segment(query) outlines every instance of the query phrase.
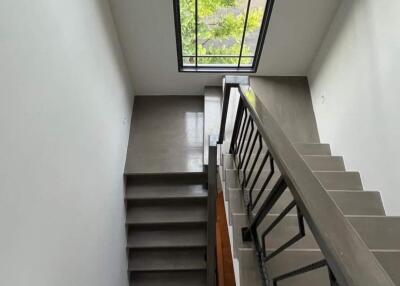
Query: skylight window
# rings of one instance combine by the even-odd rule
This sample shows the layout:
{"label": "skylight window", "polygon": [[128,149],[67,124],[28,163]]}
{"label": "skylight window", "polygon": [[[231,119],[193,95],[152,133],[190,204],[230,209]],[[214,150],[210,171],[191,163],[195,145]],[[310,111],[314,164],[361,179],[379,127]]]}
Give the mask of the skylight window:
{"label": "skylight window", "polygon": [[256,72],[273,6],[274,0],[174,0],[175,22],[179,71],[200,72]]}

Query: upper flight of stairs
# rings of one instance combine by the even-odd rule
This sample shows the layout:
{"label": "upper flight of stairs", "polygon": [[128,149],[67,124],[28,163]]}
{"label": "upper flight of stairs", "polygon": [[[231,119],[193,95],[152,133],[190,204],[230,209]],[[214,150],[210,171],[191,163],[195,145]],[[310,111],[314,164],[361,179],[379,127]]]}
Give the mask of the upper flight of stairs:
{"label": "upper flight of stairs", "polygon": [[[320,181],[328,193],[338,206],[397,285],[400,285],[400,217],[387,217],[385,213],[379,191],[364,191],[360,176],[357,172],[346,172],[342,157],[332,156],[329,144],[295,144],[297,150]],[[223,156],[221,177],[224,181],[224,196],[228,206],[227,215],[232,231],[232,243],[233,255],[238,264],[239,282],[241,286],[262,285],[258,262],[254,251],[252,242],[242,242],[242,228],[248,226],[248,217],[239,178],[244,174],[238,174],[233,156],[227,153],[230,144],[227,140],[222,147]],[[318,246],[308,227],[306,225],[306,236],[270,260],[267,265],[267,274],[272,278],[315,262],[323,258]],[[266,244],[269,251],[277,249],[284,243],[298,233],[297,215],[293,211],[287,215],[267,237]],[[279,282],[279,286],[329,285],[328,272],[326,268],[322,268]],[[259,228],[261,232],[272,222],[294,198],[287,189]],[[279,170],[275,167],[275,174],[271,181],[271,185],[279,176]],[[265,179],[270,169],[265,168],[261,176]],[[269,186],[260,200],[264,200],[270,191]],[[254,191],[256,197],[261,186],[257,185]]]}

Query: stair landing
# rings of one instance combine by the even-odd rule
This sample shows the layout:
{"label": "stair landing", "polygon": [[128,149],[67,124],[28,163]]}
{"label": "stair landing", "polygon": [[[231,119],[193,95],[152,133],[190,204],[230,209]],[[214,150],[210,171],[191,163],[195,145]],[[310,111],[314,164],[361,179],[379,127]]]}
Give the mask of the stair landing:
{"label": "stair landing", "polygon": [[136,96],[135,99],[127,157],[125,170],[125,174],[150,174],[173,173],[203,172],[203,136],[204,96]]}

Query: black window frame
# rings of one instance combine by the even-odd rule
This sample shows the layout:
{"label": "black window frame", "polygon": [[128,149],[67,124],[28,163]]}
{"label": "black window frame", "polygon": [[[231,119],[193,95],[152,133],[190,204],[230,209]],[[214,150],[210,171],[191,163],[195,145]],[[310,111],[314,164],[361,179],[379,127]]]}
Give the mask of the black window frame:
{"label": "black window frame", "polygon": [[180,0],[173,0],[175,26],[176,42],[177,49],[178,69],[179,72],[194,72],[217,73],[256,73],[257,71],[260,59],[263,49],[275,1],[276,0],[267,0],[266,3],[257,43],[254,56],[249,57],[254,58],[251,66],[240,66],[241,62],[241,58],[250,56],[242,56],[242,50],[246,33],[247,21],[251,0],[248,0],[248,2],[241,45],[241,53],[237,56],[230,56],[238,59],[238,64],[236,67],[231,65],[212,65],[208,66],[204,65],[198,66],[198,58],[205,57],[231,57],[229,56],[214,55],[200,56],[197,53],[197,30],[198,16],[197,14],[198,0],[195,0],[195,5],[196,39],[196,55],[192,55],[195,57],[195,66],[193,67],[184,66],[183,61],[181,33],[180,8],[179,3]]}

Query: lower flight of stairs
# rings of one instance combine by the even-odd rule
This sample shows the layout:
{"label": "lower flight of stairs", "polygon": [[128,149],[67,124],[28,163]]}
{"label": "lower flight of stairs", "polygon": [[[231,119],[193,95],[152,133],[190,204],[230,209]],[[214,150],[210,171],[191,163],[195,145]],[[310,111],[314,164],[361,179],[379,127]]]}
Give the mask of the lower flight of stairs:
{"label": "lower flight of stairs", "polygon": [[[379,191],[364,191],[360,176],[357,172],[346,172],[342,157],[332,156],[329,144],[296,144],[295,146],[328,193],[345,215],[394,281],[396,285],[400,285],[400,217],[386,217]],[[232,155],[228,154],[229,142],[225,142],[222,148],[222,159],[221,176],[224,182],[224,197],[228,206],[227,214],[232,233],[232,242],[233,255],[238,264],[239,280],[236,285],[247,286],[262,285],[261,277],[252,242],[242,242],[242,228],[248,226],[248,217],[239,178],[244,174],[238,174]],[[270,260],[267,265],[268,277],[273,278],[318,261],[323,258],[319,248],[309,229],[306,224],[306,236]],[[268,251],[275,250],[298,233],[297,217],[294,211],[283,219],[269,235],[266,240]],[[326,267],[279,282],[279,286],[330,285]],[[287,189],[260,227],[260,233],[269,225],[294,198]],[[275,167],[275,173],[272,179],[271,184],[279,178],[279,170]],[[259,201],[264,200],[270,191],[269,185]],[[261,176],[265,179],[270,171],[266,167]],[[256,184],[254,196],[256,196],[261,186]],[[257,207],[253,210],[257,212]]]}
{"label": "lower flight of stairs", "polygon": [[128,268],[130,276],[131,285],[140,286],[182,286],[186,285],[201,286],[206,285],[206,255],[207,191],[204,184],[204,176],[201,172],[196,174],[144,175],[128,175],[126,181],[126,209],[127,247],[129,258]]}

